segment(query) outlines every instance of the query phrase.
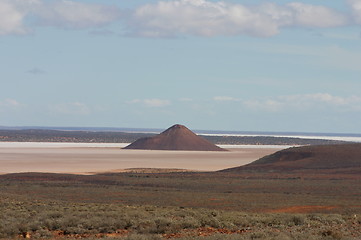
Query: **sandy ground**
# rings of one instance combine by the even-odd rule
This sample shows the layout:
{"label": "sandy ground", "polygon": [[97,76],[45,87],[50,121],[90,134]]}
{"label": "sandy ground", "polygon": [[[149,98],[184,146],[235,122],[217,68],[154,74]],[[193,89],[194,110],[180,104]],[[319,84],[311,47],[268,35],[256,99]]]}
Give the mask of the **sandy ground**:
{"label": "sandy ground", "polygon": [[277,147],[273,146],[268,147],[240,146],[233,148],[229,148],[230,152],[211,152],[177,151],[131,150],[120,149],[125,145],[119,144],[90,145],[84,144],[58,144],[40,143],[36,144],[30,143],[2,143],[0,146],[0,173],[35,172],[74,173],[89,173],[113,171],[119,171],[129,168],[172,168],[205,171],[213,171],[243,165],[251,162],[261,157],[285,148],[281,146]]}

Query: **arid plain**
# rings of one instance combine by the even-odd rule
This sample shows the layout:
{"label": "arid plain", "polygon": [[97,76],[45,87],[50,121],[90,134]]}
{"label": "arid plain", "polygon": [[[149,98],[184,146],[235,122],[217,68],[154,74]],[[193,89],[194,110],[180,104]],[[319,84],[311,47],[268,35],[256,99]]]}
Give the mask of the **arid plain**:
{"label": "arid plain", "polygon": [[[361,236],[360,201],[361,192],[359,175],[351,171],[331,174],[321,172],[317,169],[296,172],[282,171],[277,172],[271,171],[262,172],[230,170],[221,172],[215,171],[246,164],[269,154],[280,156],[287,156],[297,162],[299,157],[307,157],[309,148],[302,147],[283,152],[278,151],[289,146],[237,146],[221,152],[145,150],[125,150],[123,144],[51,143],[8,143],[0,143],[0,172],[13,174],[0,174],[0,239],[101,239],[149,240],[174,239],[184,240],[205,239],[245,240],[260,239],[359,240]],[[325,146],[336,150],[331,154],[342,160],[345,151],[339,151],[337,146],[333,147]],[[358,164],[359,145],[342,145],[340,149],[356,148],[356,164]],[[183,169],[209,172],[195,172],[161,171],[157,168],[170,169]],[[141,169],[125,171],[130,168],[146,168],[145,172]],[[347,156],[353,151],[346,151]],[[315,155],[322,159],[323,155]]]}
{"label": "arid plain", "polygon": [[284,148],[284,146],[270,147],[253,147],[247,146],[228,148],[228,152],[177,151],[145,150],[128,150],[122,149],[126,144],[78,144],[50,143],[46,144],[42,143],[4,143],[0,145],[0,173],[38,172],[92,174],[91,173],[121,171],[125,169],[134,168],[167,168],[182,169],[198,171],[214,171],[246,164]]}

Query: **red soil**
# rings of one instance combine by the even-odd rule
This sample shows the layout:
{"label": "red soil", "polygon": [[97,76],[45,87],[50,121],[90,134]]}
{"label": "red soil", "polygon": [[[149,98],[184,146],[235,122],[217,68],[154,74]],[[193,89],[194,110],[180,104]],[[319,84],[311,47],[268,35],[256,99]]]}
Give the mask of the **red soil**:
{"label": "red soil", "polygon": [[327,211],[332,210],[338,208],[337,206],[291,206],[293,207],[289,207],[277,209],[267,211],[265,212],[276,213],[310,213]]}
{"label": "red soil", "polygon": [[202,228],[192,229],[185,229],[178,233],[167,234],[163,234],[163,238],[169,239],[185,237],[188,236],[188,237],[193,236],[200,236],[204,237],[211,236],[217,234],[228,234],[226,235],[233,234],[240,234],[250,231],[245,229],[236,230],[232,230],[224,228],[200,227]]}
{"label": "red soil", "polygon": [[[52,239],[70,239],[68,238],[75,239],[90,238],[90,237],[99,239],[108,238],[116,238],[123,237],[127,236],[130,232],[130,231],[122,229],[118,229],[115,233],[106,233],[86,234],[67,234],[66,235],[64,231],[57,230],[51,232],[52,236],[51,240]],[[23,234],[19,235],[19,238],[23,238],[30,239],[32,238],[32,233],[28,232],[24,232]]]}

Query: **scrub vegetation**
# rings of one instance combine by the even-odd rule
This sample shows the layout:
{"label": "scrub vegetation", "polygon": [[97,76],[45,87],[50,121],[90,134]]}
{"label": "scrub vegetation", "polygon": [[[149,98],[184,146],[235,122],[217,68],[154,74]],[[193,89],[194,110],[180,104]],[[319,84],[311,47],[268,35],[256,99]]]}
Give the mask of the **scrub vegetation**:
{"label": "scrub vegetation", "polygon": [[323,177],[307,176],[300,177],[284,175],[276,177],[269,175],[256,176],[213,173],[133,173],[107,174],[87,176],[59,174],[26,173],[0,175],[0,238],[5,239],[21,238],[44,239],[177,239],[333,239],[361,239],[361,193],[360,180],[356,177],[328,179]]}
{"label": "scrub vegetation", "polygon": [[360,236],[360,218],[356,216],[333,214],[270,214],[248,213],[233,211],[226,211],[207,209],[198,209],[178,207],[159,207],[147,205],[138,206],[132,205],[97,203],[76,203],[53,201],[16,200],[12,198],[2,196],[0,208],[1,212],[0,229],[0,236],[5,239],[28,236],[35,239],[48,238],[86,238],[90,239],[101,238],[148,239],[164,239],[168,238],[191,239],[290,239],[303,239],[307,236],[311,239],[355,239]]}

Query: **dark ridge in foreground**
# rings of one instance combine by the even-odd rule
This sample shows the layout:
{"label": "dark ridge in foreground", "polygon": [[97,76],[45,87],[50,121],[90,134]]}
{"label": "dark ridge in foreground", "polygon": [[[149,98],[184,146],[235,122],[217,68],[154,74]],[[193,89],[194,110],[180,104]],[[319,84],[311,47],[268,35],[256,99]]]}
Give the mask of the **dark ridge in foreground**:
{"label": "dark ridge in foreground", "polygon": [[329,173],[361,174],[361,144],[340,144],[338,145],[306,146],[289,148],[264,157],[247,165],[223,170],[220,172],[299,172]]}
{"label": "dark ridge in foreground", "polygon": [[203,138],[198,136],[186,127],[182,125],[176,124],[163,132],[153,137],[142,138],[137,140],[123,149],[133,149],[156,150],[176,150],[199,151],[227,151],[219,147]]}

